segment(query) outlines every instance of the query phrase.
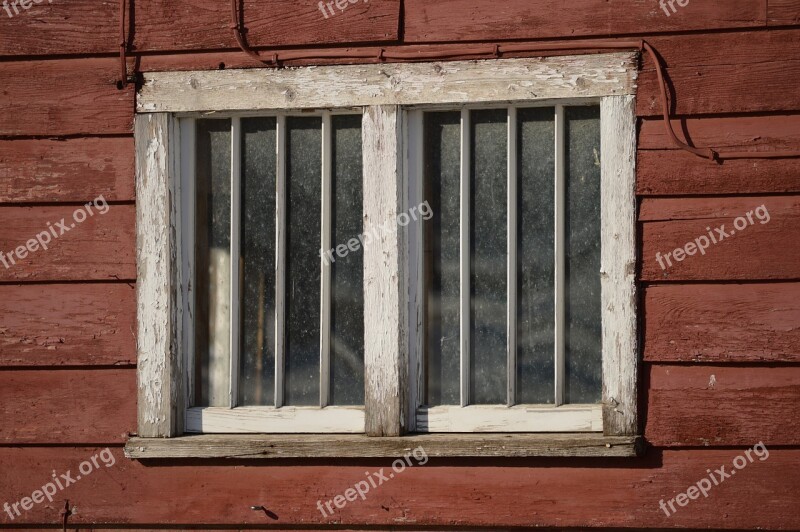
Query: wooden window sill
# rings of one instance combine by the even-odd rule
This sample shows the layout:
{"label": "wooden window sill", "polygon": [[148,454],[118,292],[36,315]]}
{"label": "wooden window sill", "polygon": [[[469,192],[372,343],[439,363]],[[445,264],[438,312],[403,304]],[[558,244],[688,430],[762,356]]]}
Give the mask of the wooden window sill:
{"label": "wooden window sill", "polygon": [[134,459],[215,458],[252,459],[301,458],[358,458],[399,457],[421,445],[429,457],[634,457],[643,455],[643,438],[636,436],[605,436],[593,433],[589,434],[570,433],[566,434],[416,434],[400,437],[369,437],[362,435],[230,435],[220,434],[190,435],[172,438],[146,438],[132,437],[125,446],[125,456]]}

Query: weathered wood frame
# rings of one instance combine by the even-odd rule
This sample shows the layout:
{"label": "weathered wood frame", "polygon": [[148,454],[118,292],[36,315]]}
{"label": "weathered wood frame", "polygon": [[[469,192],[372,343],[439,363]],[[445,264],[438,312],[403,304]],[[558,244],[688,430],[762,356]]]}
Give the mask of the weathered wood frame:
{"label": "weathered wood frame", "polygon": [[[180,195],[180,130],[176,117],[205,112],[234,112],[236,116],[267,111],[367,106],[364,114],[365,140],[365,199],[365,216],[372,225],[394,218],[408,206],[410,192],[405,161],[406,151],[420,150],[412,140],[406,145],[403,106],[509,102],[566,103],[600,99],[603,133],[602,180],[602,226],[612,228],[614,238],[602,250],[603,321],[603,429],[606,436],[634,436],[638,431],[636,404],[637,366],[635,264],[635,123],[634,100],[637,63],[636,52],[620,53],[526,59],[317,67],[299,69],[148,73],[138,98],[136,120],[139,355],[139,435],[144,438],[182,435],[187,394],[192,386],[185,379],[183,334],[185,306],[174,289],[187,282],[180,270],[179,234],[182,223],[176,200]],[[416,409],[421,395],[417,377],[421,374],[419,296],[411,287],[419,274],[419,254],[407,245],[419,236],[398,231],[396,238],[382,239],[365,250],[365,303],[380,298],[382,308],[391,312],[390,319],[367,320],[367,343],[365,347],[366,435],[397,436],[416,429]]]}

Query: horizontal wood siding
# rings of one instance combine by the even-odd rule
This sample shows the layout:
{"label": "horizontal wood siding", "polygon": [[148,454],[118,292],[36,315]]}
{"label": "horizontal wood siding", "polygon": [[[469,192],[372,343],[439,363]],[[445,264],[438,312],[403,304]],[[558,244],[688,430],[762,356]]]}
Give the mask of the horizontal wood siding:
{"label": "horizontal wood siding", "polygon": [[[107,214],[92,217],[10,267],[0,266],[0,502],[21,500],[59,473],[73,470],[108,445],[116,459],[13,521],[0,510],[0,526],[60,526],[64,498],[79,507],[69,526],[190,529],[252,527],[463,530],[519,527],[652,529],[800,529],[800,226],[800,159],[707,161],[677,149],[665,133],[653,59],[644,53],[637,81],[638,148],[637,170],[640,312],[640,426],[649,446],[644,458],[431,458],[427,466],[416,465],[325,519],[317,507],[378,470],[391,471],[390,459],[161,460],[141,461],[124,458],[122,446],[137,431],[134,117],[136,86],[119,89],[119,3],[115,0],[56,0],[37,4],[9,18],[0,6],[0,251],[6,254],[56,223],[101,194],[111,205]],[[380,50],[424,52],[449,49],[453,59],[474,60],[456,49],[470,43],[575,43],[573,52],[505,53],[506,58],[609,52],[582,48],[588,39],[648,40],[666,63],[677,136],[703,148],[762,151],[800,149],[800,2],[796,0],[691,1],[668,17],[654,0],[534,0],[358,0],[326,20],[314,0],[245,0],[239,3],[248,42],[269,59],[271,51],[368,51],[369,59],[297,59],[283,66],[381,63]],[[230,25],[230,3],[223,0],[126,0],[133,5],[127,70],[142,73],[260,67],[237,47]],[[769,459],[756,462],[668,518],[658,506],[686,489],[760,441],[769,446]],[[758,222],[706,250],[662,269],[656,259],[724,224],[729,232],[735,219],[763,204],[771,214],[769,223]],[[249,507],[264,504],[272,517]]]}
{"label": "horizontal wood siding", "polygon": [[119,369],[63,369],[48,371],[22,369],[11,371],[2,371],[3,385],[0,389],[0,444],[60,444],[93,443],[107,444],[123,442],[128,434],[136,432],[136,408],[133,400],[136,396],[136,371],[132,368]]}
{"label": "horizontal wood siding", "polygon": [[[135,286],[131,283],[70,283],[66,284],[47,283],[43,284],[0,284],[0,314],[3,318],[0,328],[0,366],[70,366],[127,365],[136,363],[135,332]],[[0,371],[0,381],[13,373]]]}
{"label": "horizontal wood siding", "polygon": [[[414,465],[351,503],[326,520],[317,507],[317,499],[325,503],[366,477],[365,472],[391,473],[391,459],[374,459],[364,463],[334,462],[312,465],[300,460],[258,465],[250,461],[178,462],[147,465],[124,458],[121,448],[111,448],[115,463],[109,468],[99,459],[100,468],[58,494],[78,507],[78,513],[70,518],[70,526],[86,526],[92,523],[157,523],[178,528],[200,528],[185,523],[198,523],[228,528],[297,524],[310,529],[366,526],[383,529],[404,524],[410,529],[429,529],[435,525],[458,531],[478,526],[496,530],[499,521],[508,527],[548,527],[555,522],[560,527],[615,527],[641,530],[645,528],[761,529],[788,530],[800,528],[800,515],[796,511],[800,486],[800,451],[793,449],[770,449],[767,460],[756,458],[733,478],[710,490],[708,498],[700,497],[668,518],[659,507],[659,499],[669,500],[708,475],[706,469],[733,468],[732,461],[744,451],[744,445],[733,449],[658,450],[639,460],[554,459],[476,460],[448,460],[431,458],[425,466]],[[104,446],[78,446],[70,448],[5,448],[0,456],[0,467],[6,476],[7,492],[21,496],[40,488],[55,472],[77,471],[79,464],[102,450]],[[60,504],[38,504],[13,524],[59,522]],[[251,505],[264,505],[273,517],[251,509]]]}
{"label": "horizontal wood siding", "polygon": [[644,299],[645,319],[644,359],[649,362],[705,362],[728,363],[779,362],[800,363],[800,283],[726,284],[655,285],[647,287]]}
{"label": "horizontal wood siding", "polygon": [[[245,0],[243,4],[244,20],[248,29],[247,40],[253,46],[273,46],[327,44],[370,41],[392,41],[398,38],[400,0],[349,3],[345,9],[326,19],[316,2],[300,0]],[[119,53],[119,2],[110,0],[73,0],[62,2],[56,1],[48,4],[36,5],[27,12],[20,8],[21,13],[11,18],[0,12],[0,34],[15,36],[0,42],[0,56]],[[238,48],[230,27],[231,15],[230,2],[215,0],[150,0],[135,2],[135,32],[130,40],[134,50],[144,52]]]}

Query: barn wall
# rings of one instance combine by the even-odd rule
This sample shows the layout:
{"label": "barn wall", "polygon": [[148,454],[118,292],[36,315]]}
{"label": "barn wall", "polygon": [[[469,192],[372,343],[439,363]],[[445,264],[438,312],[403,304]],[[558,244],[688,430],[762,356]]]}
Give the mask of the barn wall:
{"label": "barn wall", "polygon": [[[800,159],[761,159],[711,163],[675,149],[664,133],[652,60],[644,56],[637,107],[640,120],[638,167],[642,349],[642,430],[651,447],[642,459],[440,459],[412,469],[326,520],[315,501],[332,499],[370,472],[391,465],[390,460],[170,461],[140,463],[123,458],[122,445],[136,430],[134,155],[132,132],[135,87],[117,89],[119,3],[108,0],[55,0],[38,4],[10,18],[0,9],[0,248],[7,252],[102,194],[111,206],[11,267],[0,266],[0,504],[18,500],[108,446],[117,460],[12,521],[0,508],[0,526],[58,525],[65,498],[78,507],[71,524],[138,527],[272,526],[443,527],[454,530],[492,526],[771,529],[800,529],[800,246]],[[675,94],[676,131],[698,145],[762,151],[800,147],[800,0],[693,1],[667,17],[654,0],[404,0],[363,0],[326,21],[311,0],[244,0],[249,43],[256,46],[428,49],[465,42],[487,42],[607,38],[646,38],[664,57]],[[222,0],[135,0],[132,44],[140,71],[253,67],[254,62],[237,49],[229,24],[229,3]],[[772,218],[664,272],[655,261],[654,253],[669,251],[763,204]],[[769,459],[754,464],[669,518],[658,507],[659,500],[673,497],[759,441],[770,449]],[[273,517],[249,509],[264,504]]]}

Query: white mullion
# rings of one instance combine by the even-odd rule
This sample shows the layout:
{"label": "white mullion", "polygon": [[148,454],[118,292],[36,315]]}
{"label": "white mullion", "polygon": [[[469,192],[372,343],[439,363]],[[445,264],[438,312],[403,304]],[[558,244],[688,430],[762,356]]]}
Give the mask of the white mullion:
{"label": "white mullion", "polygon": [[508,217],[507,250],[507,294],[508,298],[507,319],[507,402],[508,406],[513,406],[516,402],[517,323],[517,111],[516,107],[509,107],[508,112],[508,198],[507,213]]}
{"label": "white mullion", "polygon": [[321,192],[321,248],[323,252],[320,258],[321,263],[320,332],[320,406],[325,407],[329,405],[331,399],[330,380],[331,286],[331,271],[332,265],[326,260],[324,252],[331,249],[331,239],[332,231],[331,222],[332,200],[331,196],[332,186],[332,140],[331,117],[330,112],[324,112],[322,118],[322,127]]}
{"label": "white mullion", "polygon": [[239,358],[240,344],[239,340],[240,324],[240,256],[241,216],[240,212],[241,198],[241,118],[233,118],[231,122],[231,194],[230,249],[231,256],[230,263],[230,375],[229,402],[231,409],[236,406],[238,399],[239,369]]}
{"label": "white mullion", "polygon": [[276,248],[275,327],[275,407],[278,408],[284,405],[285,335],[285,268],[286,246],[286,155],[285,151],[286,143],[286,117],[281,114],[276,117],[276,154],[277,158],[276,181]]}
{"label": "white mullion", "polygon": [[564,405],[565,357],[565,222],[566,197],[565,180],[566,171],[565,150],[566,135],[565,130],[564,105],[557,105],[555,113],[555,188],[554,206],[555,218],[554,252],[555,260],[555,288],[554,292],[555,324],[555,351],[554,355],[555,359],[555,406]]}
{"label": "white mullion", "polygon": [[[410,401],[409,432],[416,431],[416,413],[418,408],[426,402],[426,384],[427,378],[425,300],[424,282],[425,274],[425,253],[424,220],[420,219],[410,226],[408,233],[409,271],[409,327],[411,334],[409,349],[409,395]],[[406,206],[421,205],[424,200],[424,116],[422,110],[411,110],[406,112],[403,137],[407,143],[407,150],[404,168],[409,197]]]}
{"label": "white mullion", "polygon": [[464,107],[461,112],[461,157],[460,180],[460,333],[461,337],[460,348],[460,390],[461,407],[469,405],[470,399],[470,268],[470,131],[470,111]]}

